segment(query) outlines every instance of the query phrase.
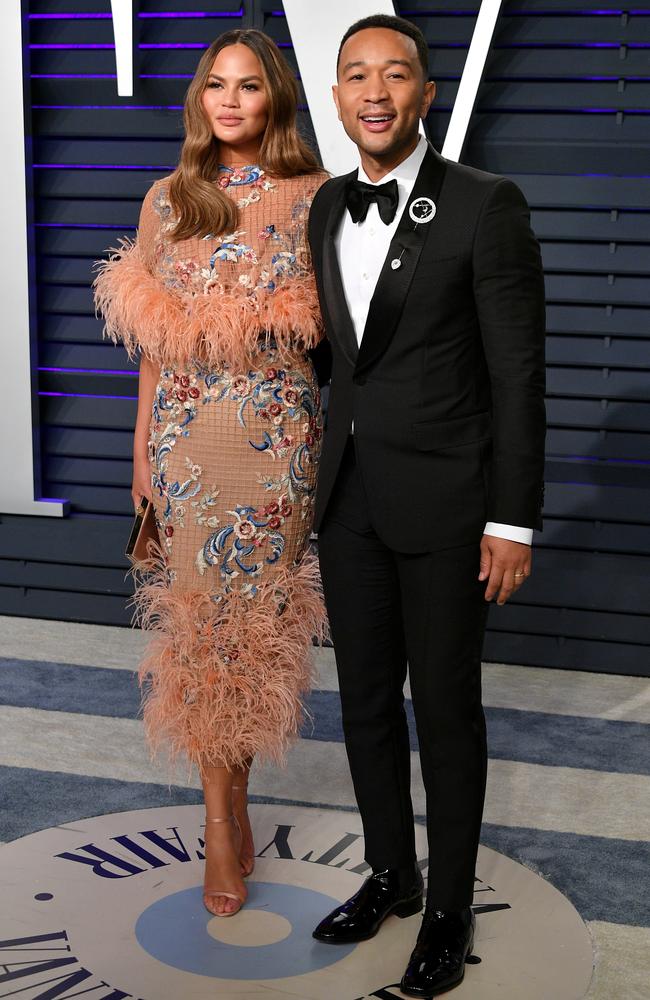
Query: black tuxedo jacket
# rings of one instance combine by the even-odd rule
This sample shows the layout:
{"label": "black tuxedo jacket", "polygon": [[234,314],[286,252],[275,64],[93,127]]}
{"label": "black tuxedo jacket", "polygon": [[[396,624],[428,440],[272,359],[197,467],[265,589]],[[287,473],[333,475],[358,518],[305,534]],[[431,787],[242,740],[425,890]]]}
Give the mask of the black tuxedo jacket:
{"label": "black tuxedo jacket", "polygon": [[[507,179],[443,159],[430,145],[391,243],[371,303],[360,349],[346,302],[334,241],[345,209],[345,185],[357,172],[328,180],[316,194],[309,217],[309,237],[323,317],[332,351],[332,378],[316,500],[315,527],[317,531],[332,497],[343,452],[353,421],[356,458],[374,528],[385,543],[402,553],[428,551],[479,541],[486,521],[541,528],[545,428],[544,285],[539,247],[530,227],[528,206],[518,187]],[[433,200],[438,208],[432,221],[415,226],[409,214],[409,204],[422,195]],[[401,256],[401,267],[393,269],[390,262]]]}

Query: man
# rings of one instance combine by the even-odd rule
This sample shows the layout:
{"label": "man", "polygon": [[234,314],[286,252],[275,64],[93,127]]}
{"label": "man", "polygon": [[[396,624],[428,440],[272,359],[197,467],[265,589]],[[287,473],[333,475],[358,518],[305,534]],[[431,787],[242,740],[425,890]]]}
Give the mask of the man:
{"label": "man", "polygon": [[318,924],[313,936],[329,943],[361,941],[374,935],[387,915],[407,916],[421,910],[423,885],[415,854],[412,804],[409,790],[410,746],[402,693],[408,663],[427,804],[430,873],[423,925],[400,988],[409,996],[431,997],[461,982],[475,932],[471,905],[486,778],[485,725],[480,692],[480,656],[489,600],[502,604],[530,574],[532,528],[540,527],[544,440],[544,299],[539,247],[530,229],[528,207],[518,188],[506,179],[444,160],[417,132],[435,95],[435,83],[428,82],[427,45],[418,28],[399,18],[379,15],[359,21],[347,31],[340,49],[334,98],[346,133],[359,147],[360,171],[328,181],[317,193],[310,215],[309,234],[323,314],[333,354],[332,382],[316,504],[322,574],[337,660],[346,746],[365,836],[366,859],[373,872],[356,895]]}

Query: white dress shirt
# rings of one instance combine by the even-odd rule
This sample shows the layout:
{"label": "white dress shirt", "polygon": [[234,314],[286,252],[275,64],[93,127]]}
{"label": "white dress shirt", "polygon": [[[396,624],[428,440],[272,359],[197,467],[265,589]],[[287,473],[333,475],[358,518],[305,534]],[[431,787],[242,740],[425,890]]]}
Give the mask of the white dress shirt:
{"label": "white dress shirt", "polygon": [[[359,164],[358,179],[368,184],[383,184],[393,179],[397,180],[399,200],[394,219],[388,226],[381,221],[376,201],[370,204],[366,218],[363,222],[354,223],[346,209],[335,240],[345,297],[359,345],[363,335],[371,299],[392,239],[412,191],[427,149],[426,140],[421,135],[415,150],[389,173],[374,183]],[[530,545],[532,541],[533,529],[524,527],[488,522],[485,527],[485,534],[500,537]]]}

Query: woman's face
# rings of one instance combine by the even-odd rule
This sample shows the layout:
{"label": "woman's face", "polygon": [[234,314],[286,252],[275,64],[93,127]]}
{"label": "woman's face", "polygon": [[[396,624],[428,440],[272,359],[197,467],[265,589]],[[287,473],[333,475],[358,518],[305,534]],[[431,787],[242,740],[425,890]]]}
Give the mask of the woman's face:
{"label": "woman's face", "polygon": [[239,150],[243,153],[249,149],[259,148],[268,120],[268,100],[259,59],[247,45],[233,44],[220,50],[212,65],[202,100],[204,110],[217,140],[224,146]]}

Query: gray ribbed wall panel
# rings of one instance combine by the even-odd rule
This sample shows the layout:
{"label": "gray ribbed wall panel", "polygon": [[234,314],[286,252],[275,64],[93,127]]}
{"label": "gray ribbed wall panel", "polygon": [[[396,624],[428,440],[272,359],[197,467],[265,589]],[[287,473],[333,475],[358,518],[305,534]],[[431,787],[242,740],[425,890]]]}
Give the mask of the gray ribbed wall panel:
{"label": "gray ribbed wall panel", "polygon": [[[537,536],[536,573],[512,604],[492,611],[486,653],[492,660],[650,675],[650,283],[650,200],[648,196],[650,103],[650,4],[637,3],[625,14],[619,5],[584,0],[520,0],[504,4],[471,126],[463,161],[513,177],[527,195],[543,250],[548,298],[548,450],[545,531]],[[131,431],[135,419],[136,373],[122,350],[101,342],[101,324],[94,318],[89,286],[92,260],[136,226],[139,203],[151,182],[174,166],[180,145],[182,97],[201,51],[173,45],[201,46],[227,28],[250,24],[270,32],[295,64],[281,2],[218,0],[140,0],[139,14],[209,11],[209,18],[137,18],[136,96],[117,99],[115,79],[88,79],[88,74],[115,74],[113,50],[82,47],[113,43],[108,18],[31,18],[31,44],[80,48],[31,48],[38,261],[39,353],[44,493],[71,499],[73,515],[63,521],[0,515],[0,613],[127,624],[130,584],[121,552],[130,521]],[[477,0],[402,0],[400,11],[423,28],[431,46],[430,67],[440,89],[427,126],[437,148],[441,147],[475,21]],[[30,0],[31,15],[108,13],[109,0]],[[302,127],[310,134],[308,114],[302,109]]]}

